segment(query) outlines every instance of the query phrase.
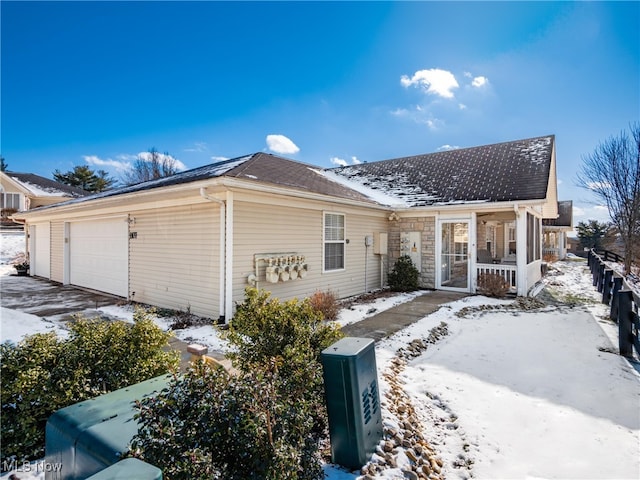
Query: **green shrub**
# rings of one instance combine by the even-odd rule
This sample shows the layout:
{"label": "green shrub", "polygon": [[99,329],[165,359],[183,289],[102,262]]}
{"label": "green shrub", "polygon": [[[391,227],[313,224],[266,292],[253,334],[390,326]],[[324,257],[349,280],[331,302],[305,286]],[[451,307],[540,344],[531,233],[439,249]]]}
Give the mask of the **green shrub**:
{"label": "green shrub", "polygon": [[1,462],[14,457],[19,462],[41,458],[44,453],[44,432],[47,419],[55,411],[71,404],[151,378],[177,368],[179,360],[177,352],[164,351],[170,335],[162,331],[153,323],[150,312],[137,310],[134,315],[134,323],[108,322],[80,318],[70,325],[69,339],[60,339],[53,333],[29,335],[17,345],[7,342],[0,344],[1,407],[2,411],[2,443]]}
{"label": "green shrub", "polygon": [[390,290],[404,292],[417,290],[419,287],[419,272],[408,255],[402,255],[396,262],[392,270],[388,275],[388,281]]}
{"label": "green shrub", "polygon": [[308,300],[282,303],[255,289],[247,289],[245,301],[238,307],[227,334],[233,352],[231,356],[239,374],[231,377],[221,369],[208,369],[203,364],[194,365],[185,375],[174,380],[167,391],[154,399],[146,399],[140,405],[139,421],[142,427],[132,443],[132,454],[160,467],[167,479],[292,479],[309,480],[322,478],[318,452],[320,439],[324,437],[327,425],[320,352],[342,336],[339,328],[322,322],[322,314],[312,308]]}

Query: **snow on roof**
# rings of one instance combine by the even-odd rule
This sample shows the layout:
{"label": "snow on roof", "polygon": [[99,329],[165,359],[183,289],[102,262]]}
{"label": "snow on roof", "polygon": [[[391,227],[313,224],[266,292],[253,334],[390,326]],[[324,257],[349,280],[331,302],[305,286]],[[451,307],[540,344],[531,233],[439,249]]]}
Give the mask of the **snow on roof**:
{"label": "snow on roof", "polygon": [[542,199],[546,197],[553,153],[553,135],[501,143],[367,163],[330,169],[337,175],[357,184],[403,200],[410,207],[433,205],[448,205],[472,203]]}
{"label": "snow on roof", "polygon": [[79,188],[70,186],[53,180],[30,173],[8,172],[3,172],[9,177],[20,185],[35,197],[82,197],[88,193]]}
{"label": "snow on roof", "polygon": [[64,202],[51,206],[40,207],[38,210],[57,207],[67,205],[93,200],[126,194],[138,192],[160,187],[181,184],[204,179],[217,177],[222,175],[250,159],[253,155],[243,157],[219,162],[172,175],[124,187],[113,189]]}
{"label": "snow on roof", "polygon": [[386,193],[382,190],[358,182],[356,178],[346,178],[337,174],[331,170],[320,170],[312,168],[308,168],[313,172],[341,185],[354,190],[364,195],[374,201],[382,205],[386,205],[392,207],[406,207],[410,205],[403,199],[393,195],[392,193]]}

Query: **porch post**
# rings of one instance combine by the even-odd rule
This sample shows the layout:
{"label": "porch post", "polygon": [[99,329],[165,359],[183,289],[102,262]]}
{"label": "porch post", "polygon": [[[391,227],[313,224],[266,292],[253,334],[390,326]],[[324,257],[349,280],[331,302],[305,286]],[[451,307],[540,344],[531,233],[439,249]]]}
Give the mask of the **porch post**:
{"label": "porch post", "polygon": [[516,206],[516,262],[517,272],[516,276],[517,280],[517,296],[526,296],[528,288],[527,287],[527,224],[526,220],[527,218],[525,209]]}

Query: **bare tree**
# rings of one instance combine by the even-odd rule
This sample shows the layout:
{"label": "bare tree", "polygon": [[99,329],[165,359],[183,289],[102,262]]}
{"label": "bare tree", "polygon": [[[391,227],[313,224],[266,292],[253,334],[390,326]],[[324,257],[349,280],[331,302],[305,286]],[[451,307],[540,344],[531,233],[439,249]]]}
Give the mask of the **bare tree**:
{"label": "bare tree", "polygon": [[629,132],[623,131],[617,136],[613,136],[598,145],[593,153],[583,157],[583,163],[578,176],[578,185],[592,191],[608,208],[610,217],[619,234],[624,249],[625,269],[627,273],[631,273],[631,264],[637,261],[640,251],[640,123],[635,122],[630,125]]}
{"label": "bare tree", "polygon": [[131,185],[143,182],[173,175],[179,171],[179,163],[176,159],[166,152],[163,154],[159,153],[154,147],[143,153],[139,154],[133,164],[131,169],[122,175],[122,182],[126,185]]}

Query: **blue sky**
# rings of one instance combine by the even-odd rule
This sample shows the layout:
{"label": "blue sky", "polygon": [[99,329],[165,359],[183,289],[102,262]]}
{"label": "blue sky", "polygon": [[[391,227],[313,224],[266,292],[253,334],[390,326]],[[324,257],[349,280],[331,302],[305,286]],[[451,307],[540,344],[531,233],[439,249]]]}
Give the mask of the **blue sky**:
{"label": "blue sky", "polygon": [[1,151],[10,169],[50,177],[55,169],[66,171],[85,163],[116,176],[140,153],[154,147],[175,157],[186,169],[263,150],[319,166],[377,160],[551,134],[556,134],[559,199],[574,199],[576,221],[608,218],[588,192],[575,186],[575,177],[583,158],[601,142],[640,118],[640,2],[442,2],[279,2],[1,2]]}

